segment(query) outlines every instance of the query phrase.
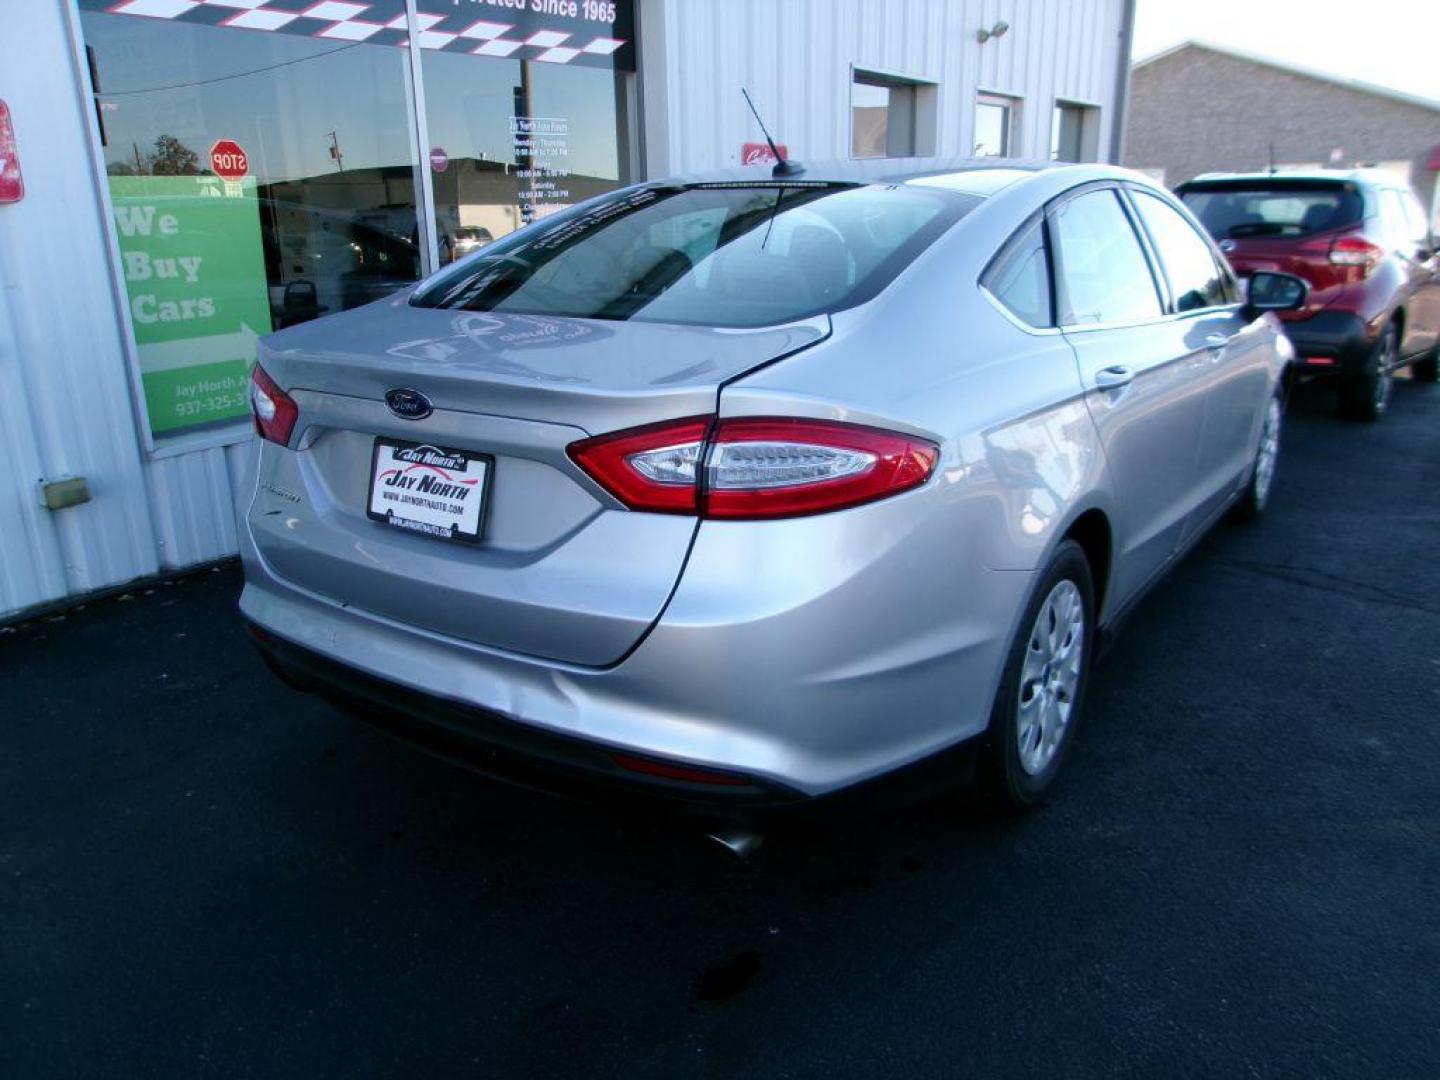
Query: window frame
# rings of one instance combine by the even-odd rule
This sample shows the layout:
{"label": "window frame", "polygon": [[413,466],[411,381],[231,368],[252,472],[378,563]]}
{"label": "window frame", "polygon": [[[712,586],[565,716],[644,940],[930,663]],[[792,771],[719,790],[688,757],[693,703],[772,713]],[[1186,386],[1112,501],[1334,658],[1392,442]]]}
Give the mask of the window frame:
{"label": "window frame", "polygon": [[1057,96],[1052,98],[1050,144],[1047,160],[1066,163],[1067,159],[1058,156],[1063,114],[1065,110],[1073,110],[1080,114],[1080,127],[1078,134],[1079,153],[1073,163],[1095,163],[1099,161],[1099,134],[1102,117],[1102,107],[1097,103]]}
{"label": "window frame", "polygon": [[1013,159],[1021,156],[1019,129],[1019,121],[1025,98],[1019,95],[977,88],[972,109],[971,145],[972,157],[975,141],[975,131],[978,126],[979,108],[983,106],[999,107],[1005,109],[1004,144],[1002,152],[995,155],[988,155],[978,160],[985,160],[990,158]]}
{"label": "window frame", "polygon": [[[917,77],[851,64],[849,69],[848,96],[848,142],[847,159],[853,161],[905,160],[911,158],[933,156],[936,146],[938,82]],[[858,85],[881,88],[894,95],[896,91],[904,91],[908,96],[909,153],[890,154],[889,138],[890,116],[894,104],[887,106],[886,139],[885,154],[857,156],[855,150],[855,119],[854,88]]]}

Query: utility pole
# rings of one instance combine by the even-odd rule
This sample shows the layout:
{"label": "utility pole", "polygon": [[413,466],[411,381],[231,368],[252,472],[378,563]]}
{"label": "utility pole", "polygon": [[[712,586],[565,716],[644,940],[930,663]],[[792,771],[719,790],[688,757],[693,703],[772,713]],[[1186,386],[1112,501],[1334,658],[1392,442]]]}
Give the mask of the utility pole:
{"label": "utility pole", "polygon": [[338,171],[344,172],[343,159],[343,153],[340,148],[336,131],[332,131],[328,133],[331,143],[329,150],[329,154],[336,163]]}

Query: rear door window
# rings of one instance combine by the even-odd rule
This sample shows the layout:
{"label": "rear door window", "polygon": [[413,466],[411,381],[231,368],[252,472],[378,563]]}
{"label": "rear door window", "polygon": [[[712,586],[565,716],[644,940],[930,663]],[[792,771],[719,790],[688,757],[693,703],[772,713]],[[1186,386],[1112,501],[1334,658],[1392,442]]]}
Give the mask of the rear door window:
{"label": "rear door window", "polygon": [[885,185],[746,182],[629,189],[564,212],[496,242],[423,286],[410,301],[417,306],[614,320],[635,320],[735,327],[772,325],[848,308],[877,294],[928,245],[982,201],[978,197],[946,191]]}
{"label": "rear door window", "polygon": [[1060,323],[1066,326],[1137,322],[1162,315],[1159,295],[1150,266],[1116,191],[1100,188],[1070,199],[1053,211],[1052,228],[1060,289]]}
{"label": "rear door window", "polygon": [[1178,313],[1222,305],[1228,302],[1224,275],[1209,244],[1181,214],[1161,199],[1144,191],[1133,191],[1133,201],[1161,261],[1170,286],[1174,308]]}
{"label": "rear door window", "polygon": [[1359,191],[1349,183],[1275,180],[1241,184],[1186,185],[1182,195],[1183,201],[1215,239],[1295,238],[1356,225],[1364,218],[1364,204]]}

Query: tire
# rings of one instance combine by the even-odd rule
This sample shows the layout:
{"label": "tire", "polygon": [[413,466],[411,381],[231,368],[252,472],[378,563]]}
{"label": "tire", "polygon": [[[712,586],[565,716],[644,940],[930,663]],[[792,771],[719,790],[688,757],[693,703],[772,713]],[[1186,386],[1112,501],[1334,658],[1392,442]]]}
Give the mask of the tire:
{"label": "tire", "polygon": [[1428,356],[1411,364],[1411,375],[1416,381],[1433,383],[1440,380],[1440,344],[1437,344]]}
{"label": "tire", "polygon": [[1341,408],[1344,415],[1351,419],[1373,423],[1383,416],[1388,406],[1393,383],[1393,371],[1398,359],[1399,333],[1397,324],[1392,321],[1385,328],[1375,346],[1366,372],[1347,377],[1340,387]]}
{"label": "tire", "polygon": [[[977,771],[979,795],[988,808],[1006,814],[1019,814],[1039,804],[1052,788],[1063,766],[1079,720],[1096,643],[1093,582],[1089,563],[1081,547],[1071,539],[1060,545],[1042,574],[1019,623],[999,685]],[[1022,705],[1038,702],[1038,710],[1027,707],[1022,713]],[[1059,731],[1051,740],[1043,737],[1050,731]],[[1036,692],[1042,680],[1049,690]]]}
{"label": "tire", "polygon": [[1278,392],[1268,403],[1255,458],[1247,485],[1233,509],[1233,518],[1243,522],[1253,522],[1262,516],[1268,504],[1278,458],[1283,427],[1284,403],[1282,396]]}

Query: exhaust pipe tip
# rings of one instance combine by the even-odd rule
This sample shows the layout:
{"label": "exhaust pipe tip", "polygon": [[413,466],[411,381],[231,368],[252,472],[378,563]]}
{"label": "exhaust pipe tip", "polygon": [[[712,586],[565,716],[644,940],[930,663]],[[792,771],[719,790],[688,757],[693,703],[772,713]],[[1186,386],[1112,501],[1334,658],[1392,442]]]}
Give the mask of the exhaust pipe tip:
{"label": "exhaust pipe tip", "polygon": [[714,842],[735,858],[742,860],[748,859],[761,845],[765,838],[763,834],[740,828],[723,828],[704,833],[706,839]]}

